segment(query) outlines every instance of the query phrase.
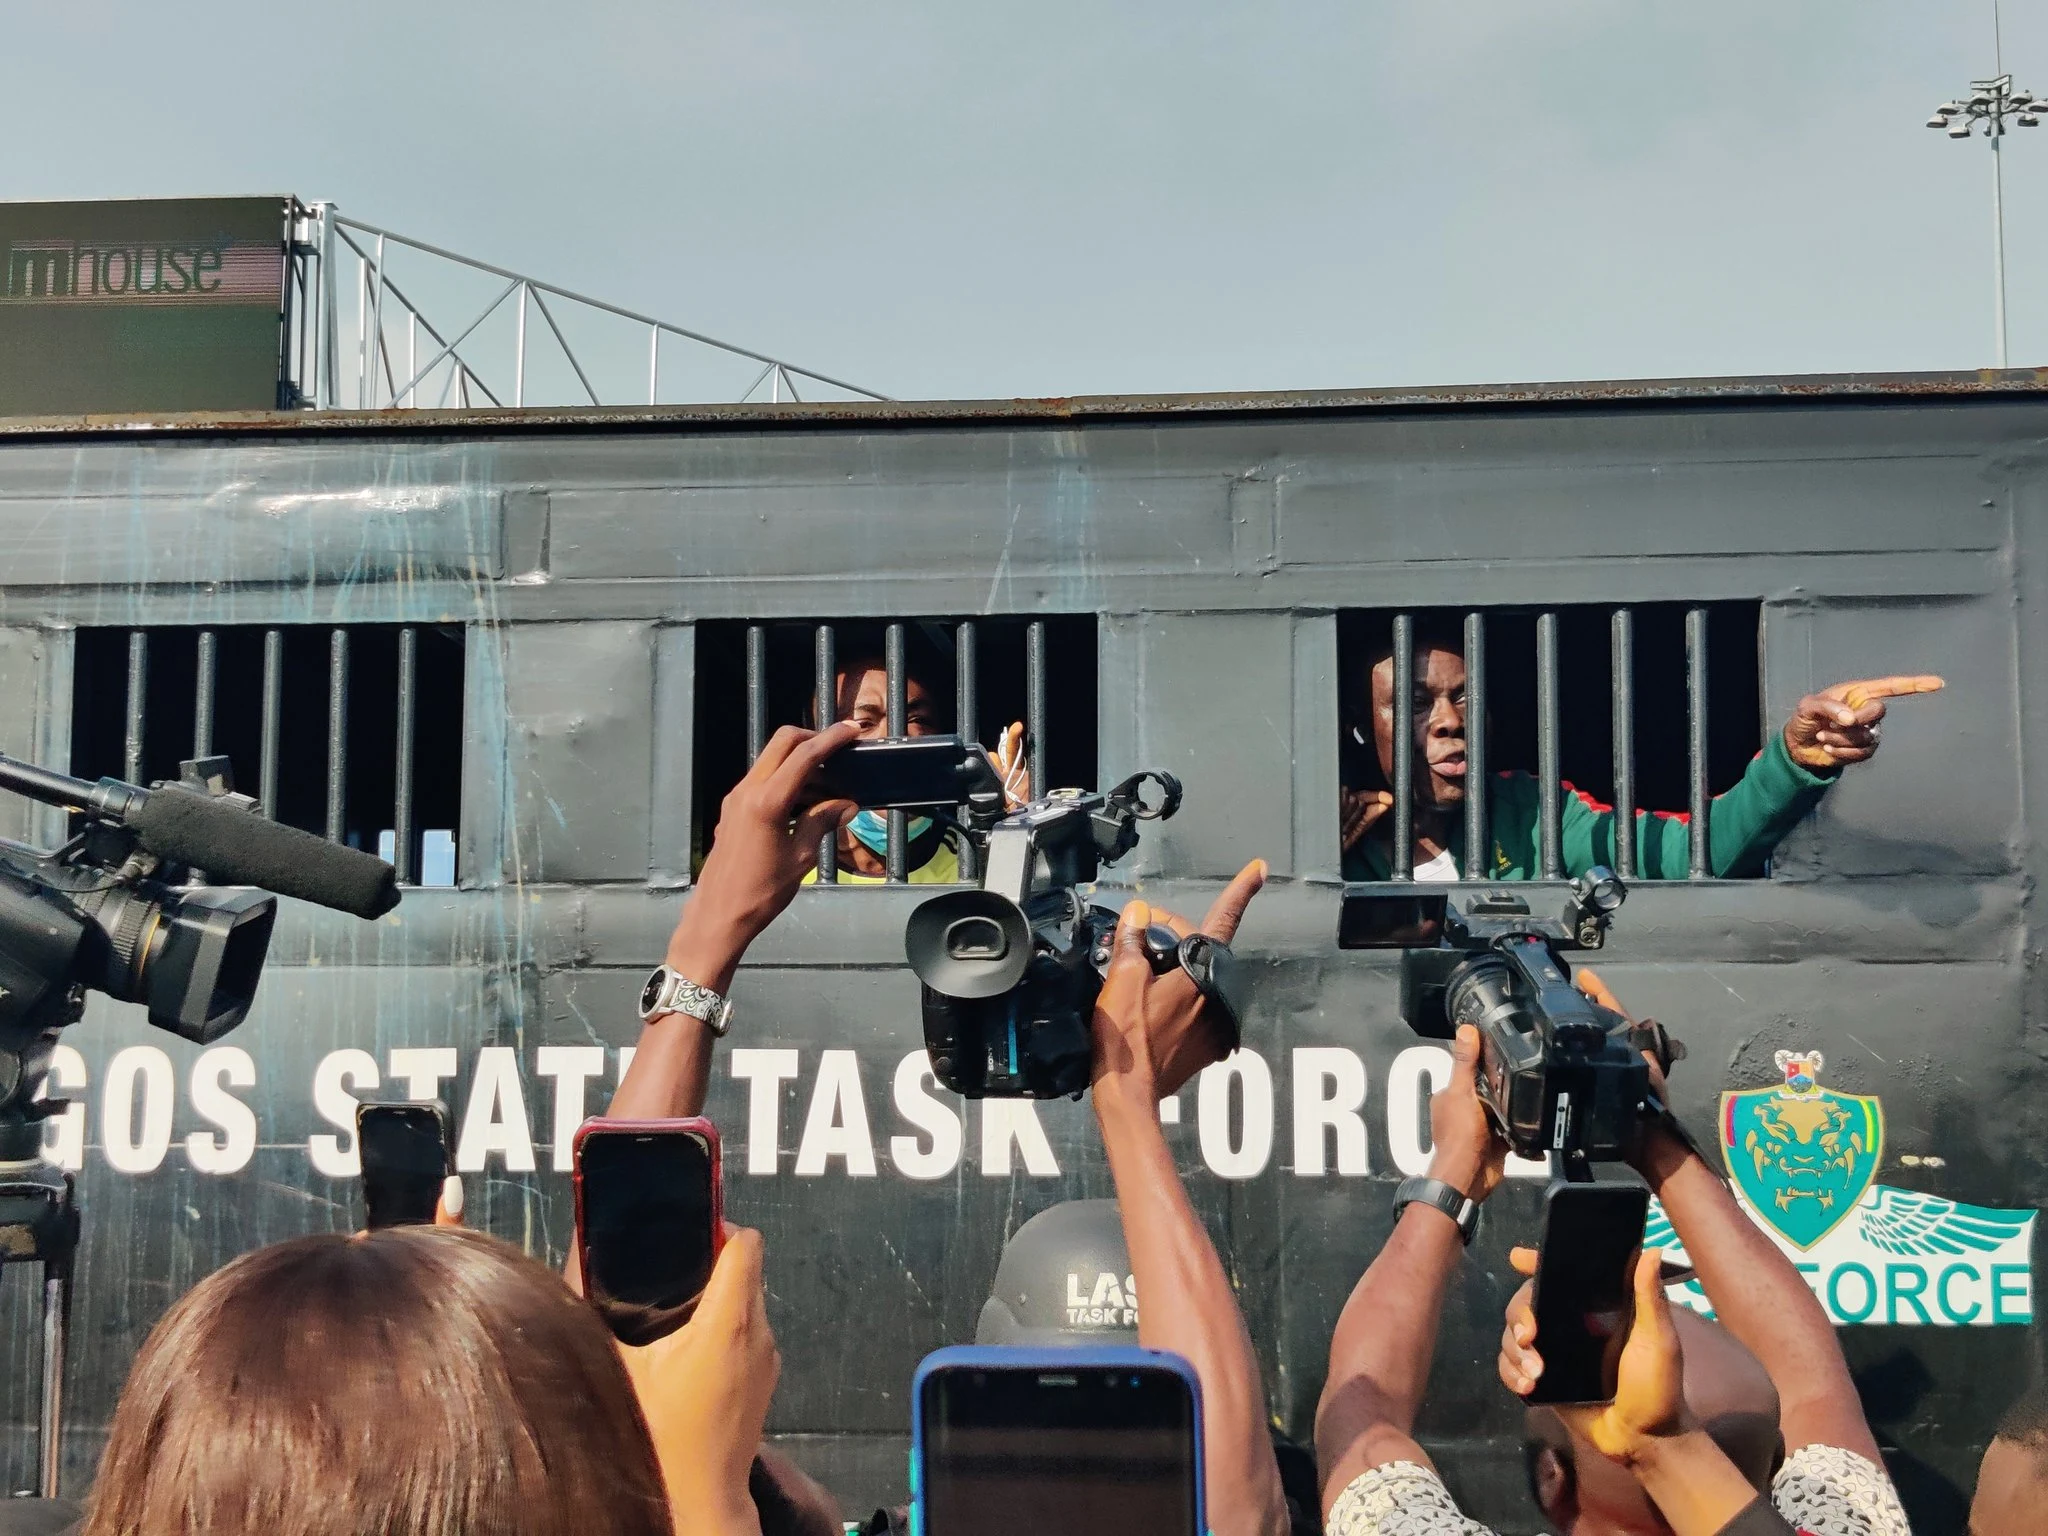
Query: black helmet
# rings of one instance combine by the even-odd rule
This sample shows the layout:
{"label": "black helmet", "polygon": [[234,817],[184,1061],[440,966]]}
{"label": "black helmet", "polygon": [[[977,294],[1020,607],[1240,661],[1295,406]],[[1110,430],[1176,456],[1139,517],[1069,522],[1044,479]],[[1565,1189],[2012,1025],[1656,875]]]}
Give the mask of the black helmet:
{"label": "black helmet", "polygon": [[1137,1299],[1118,1207],[1113,1198],[1065,1202],[1038,1213],[1016,1231],[1003,1250],[992,1295],[982,1309],[976,1331],[976,1344],[1044,1346],[1137,1343]]}

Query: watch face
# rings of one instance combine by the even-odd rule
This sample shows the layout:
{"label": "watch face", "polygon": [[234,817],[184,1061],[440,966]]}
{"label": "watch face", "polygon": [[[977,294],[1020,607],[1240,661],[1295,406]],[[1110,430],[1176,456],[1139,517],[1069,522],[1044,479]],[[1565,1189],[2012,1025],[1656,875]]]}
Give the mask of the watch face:
{"label": "watch face", "polygon": [[650,976],[643,989],[640,1001],[641,1011],[643,1015],[653,1010],[660,996],[666,975],[665,969],[657,968]]}

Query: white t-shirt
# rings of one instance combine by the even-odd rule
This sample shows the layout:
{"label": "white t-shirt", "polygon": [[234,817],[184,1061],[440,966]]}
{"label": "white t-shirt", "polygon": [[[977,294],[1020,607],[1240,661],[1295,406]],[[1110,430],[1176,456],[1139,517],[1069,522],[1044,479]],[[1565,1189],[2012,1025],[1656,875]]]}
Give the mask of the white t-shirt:
{"label": "white t-shirt", "polygon": [[1425,862],[1415,867],[1413,873],[1414,880],[1429,882],[1453,882],[1460,879],[1460,870],[1452,852],[1447,847]]}

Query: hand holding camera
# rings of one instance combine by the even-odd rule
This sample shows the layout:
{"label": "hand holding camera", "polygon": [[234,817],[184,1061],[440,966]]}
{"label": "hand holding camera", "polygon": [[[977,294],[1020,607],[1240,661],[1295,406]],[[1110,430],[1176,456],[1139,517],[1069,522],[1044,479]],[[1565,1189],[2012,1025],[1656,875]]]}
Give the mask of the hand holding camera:
{"label": "hand holding camera", "polygon": [[1236,1023],[1218,1012],[1181,967],[1159,972],[1145,942],[1148,930],[1163,928],[1178,941],[1198,933],[1225,945],[1231,941],[1249,904],[1266,880],[1267,868],[1263,860],[1253,860],[1220,893],[1198,929],[1174,913],[1135,900],[1124,908],[1115,933],[1113,955],[1091,1018],[1095,1048],[1091,1085],[1100,1093],[1109,1078],[1136,1089],[1149,1104],[1174,1094],[1203,1068],[1225,1058],[1237,1045]]}

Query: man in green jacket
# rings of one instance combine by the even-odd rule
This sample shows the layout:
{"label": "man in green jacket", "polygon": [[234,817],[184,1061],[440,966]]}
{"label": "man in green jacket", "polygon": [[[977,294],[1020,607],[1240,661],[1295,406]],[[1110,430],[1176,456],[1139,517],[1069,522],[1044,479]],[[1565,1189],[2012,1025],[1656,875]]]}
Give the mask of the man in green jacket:
{"label": "man in green jacket", "polygon": [[[1773,735],[1737,784],[1713,799],[1708,824],[1711,873],[1717,877],[1758,875],[1775,846],[1805,816],[1847,764],[1865,761],[1877,750],[1888,698],[1939,690],[1944,680],[1933,676],[1903,676],[1839,684],[1803,698],[1783,731]],[[1412,709],[1414,785],[1413,871],[1420,881],[1463,878],[1466,782],[1465,664],[1458,638],[1417,628]],[[1487,879],[1533,879],[1540,868],[1540,785],[1530,773],[1505,772],[1489,785]],[[1343,867],[1347,880],[1385,880],[1392,872],[1393,795],[1388,790],[1343,791]],[[1562,795],[1561,851],[1567,876],[1615,862],[1615,812],[1565,784]],[[1640,879],[1683,879],[1690,870],[1690,818],[1682,813],[1637,811],[1636,862]],[[1392,647],[1383,644],[1370,667],[1370,711],[1376,755],[1387,782],[1392,783],[1395,712]]]}

